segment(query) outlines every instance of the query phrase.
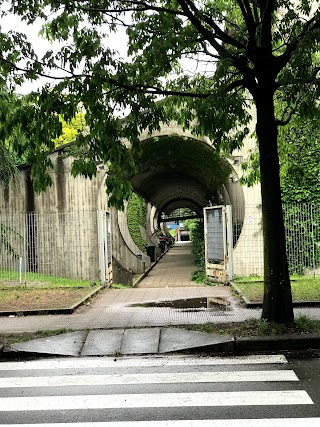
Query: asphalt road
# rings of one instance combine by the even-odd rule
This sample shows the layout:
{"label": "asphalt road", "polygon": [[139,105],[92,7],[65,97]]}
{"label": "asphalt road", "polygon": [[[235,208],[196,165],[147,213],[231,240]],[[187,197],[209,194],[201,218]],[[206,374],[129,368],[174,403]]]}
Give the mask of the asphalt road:
{"label": "asphalt road", "polygon": [[320,426],[320,358],[318,353],[304,355],[289,354],[285,356],[278,355],[225,358],[190,356],[175,356],[144,358],[89,358],[41,359],[23,362],[0,362],[0,426],[17,424],[30,426],[42,424],[47,425],[85,423],[80,427],[107,426],[134,426],[215,427],[231,427],[238,426],[253,427]]}

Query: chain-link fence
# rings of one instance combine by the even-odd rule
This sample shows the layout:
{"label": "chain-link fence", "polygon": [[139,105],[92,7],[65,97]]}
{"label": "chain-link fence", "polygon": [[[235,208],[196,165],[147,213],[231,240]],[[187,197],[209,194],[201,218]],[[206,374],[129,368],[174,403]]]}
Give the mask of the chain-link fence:
{"label": "chain-link fence", "polygon": [[[313,204],[287,204],[283,206],[286,235],[287,252],[290,274],[307,275],[320,275],[320,204]],[[234,245],[234,270],[236,276],[263,275],[263,245],[262,222],[262,213],[261,206],[247,205],[245,210],[245,214],[242,221],[233,223]]]}
{"label": "chain-link fence", "polygon": [[75,212],[44,214],[39,213],[15,214],[0,214],[0,282],[6,282],[10,284],[19,283],[32,283],[54,277],[96,281],[101,280],[101,267],[105,270],[104,278],[107,276],[106,271],[111,263],[111,243],[109,215],[104,212],[88,211],[73,211]]}
{"label": "chain-link fence", "polygon": [[308,275],[320,275],[320,204],[293,204],[291,205],[285,205],[284,212],[284,217],[286,229],[286,238],[289,269],[291,274]]}
{"label": "chain-link fence", "polygon": [[[39,280],[39,276],[52,276],[91,280],[101,280],[101,269],[106,270],[105,278],[111,263],[111,243],[109,214],[93,211],[73,211],[75,212],[44,214],[38,213],[16,214],[0,214],[0,281],[25,282]],[[286,229],[287,249],[290,273],[302,275],[320,275],[320,204],[300,204],[298,205],[284,205],[284,217]],[[233,222],[234,252],[234,272],[236,276],[263,275],[263,252],[262,213],[261,206],[247,205],[244,215],[233,215],[237,220]],[[236,213],[236,206],[232,209]]]}

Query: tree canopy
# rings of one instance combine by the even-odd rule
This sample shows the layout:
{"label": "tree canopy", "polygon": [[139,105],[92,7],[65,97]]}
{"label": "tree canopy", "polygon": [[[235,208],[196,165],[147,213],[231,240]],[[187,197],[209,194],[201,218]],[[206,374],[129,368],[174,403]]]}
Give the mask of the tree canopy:
{"label": "tree canopy", "polygon": [[[52,48],[39,56],[24,34],[14,31],[1,32],[0,75],[9,88],[43,77],[48,77],[51,81],[8,114],[4,128],[8,134],[17,125],[27,136],[35,164],[32,175],[43,174],[47,165],[46,150],[52,148],[52,142],[61,132],[60,115],[68,122],[76,115],[80,107],[86,110],[86,122],[91,132],[79,132],[75,142],[81,154],[74,163],[73,172],[91,176],[95,174],[97,159],[109,164],[108,188],[111,203],[119,207],[130,192],[129,178],[135,170],[131,152],[139,151],[139,131],[158,129],[161,122],[174,120],[197,135],[207,135],[216,147],[229,152],[242,144],[247,133],[253,103],[256,111],[256,132],[259,148],[265,254],[265,293],[263,317],[280,322],[287,322],[293,319],[292,303],[285,247],[285,239],[282,215],[277,144],[278,128],[288,123],[294,111],[304,117],[318,117],[319,79],[319,64],[320,14],[317,1],[300,0],[205,0],[198,2],[191,0],[10,0],[2,10],[7,21],[12,13],[34,26],[41,19],[45,22],[41,34],[52,42],[59,42],[59,49]],[[119,40],[119,27],[126,31],[127,57],[121,58],[110,41],[110,34],[114,33]],[[275,99],[281,101],[282,108],[276,113],[274,107]],[[130,143],[132,151],[128,150],[125,141]],[[41,183],[48,184],[45,178]]]}
{"label": "tree canopy", "polygon": [[[320,202],[320,188],[319,184],[320,176],[320,143],[319,138],[320,130],[319,121],[316,119],[304,119],[298,116],[293,116],[289,124],[285,127],[280,128],[279,133],[278,142],[280,166],[280,175],[282,199],[284,203],[301,203]],[[241,181],[248,186],[252,186],[260,181],[259,158],[258,148],[251,150],[247,159],[243,164],[244,170],[244,174]]]}
{"label": "tree canopy", "polygon": [[[32,134],[33,143],[32,152],[38,154],[37,162],[45,161],[38,147],[52,147],[53,134],[59,135],[61,131],[56,114],[69,121],[77,114],[80,104],[85,110],[90,133],[78,133],[77,144],[86,147],[86,159],[75,163],[74,171],[90,176],[95,173],[94,158],[113,164],[113,177],[109,182],[109,192],[120,186],[124,192],[110,201],[121,206],[123,195],[128,196],[127,179],[133,168],[132,159],[122,143],[123,139],[129,140],[135,150],[138,146],[139,131],[146,128],[151,131],[159,127],[159,122],[175,119],[184,127],[191,127],[194,133],[209,136],[215,145],[229,151],[242,144],[250,117],[247,109],[252,99],[257,98],[261,78],[259,72],[267,62],[274,85],[272,91],[281,99],[283,107],[276,119],[279,125],[289,121],[293,110],[303,114],[319,114],[315,101],[318,97],[317,75],[319,63],[318,59],[319,21],[317,2],[264,1],[225,0],[194,2],[190,0],[162,1],[99,0],[89,1],[12,0],[7,2],[1,13],[8,18],[15,14],[32,26],[43,21],[42,36],[53,42],[59,42],[59,50],[52,48],[39,58],[36,47],[29,43],[24,34],[17,31],[2,32],[0,66],[2,79],[11,87],[49,75],[52,81],[30,97],[30,102],[19,107],[12,116],[8,131],[12,133],[12,122],[19,124],[28,135]],[[113,35],[124,29],[126,31],[127,57],[122,59],[111,42]],[[128,113],[125,122],[121,118],[123,112]],[[161,102],[157,101],[164,96],[168,97]]]}

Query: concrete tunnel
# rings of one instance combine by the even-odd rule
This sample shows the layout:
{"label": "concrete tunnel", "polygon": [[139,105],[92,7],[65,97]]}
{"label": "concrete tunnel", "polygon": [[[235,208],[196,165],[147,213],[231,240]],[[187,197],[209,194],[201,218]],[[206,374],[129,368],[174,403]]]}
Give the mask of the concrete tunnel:
{"label": "concrete tunnel", "polygon": [[[233,261],[235,274],[242,276],[253,273],[262,275],[263,267],[263,249],[261,235],[261,198],[260,185],[250,188],[240,185],[239,177],[242,173],[241,164],[250,149],[255,146],[255,141],[249,139],[244,141],[243,146],[232,155],[222,155],[208,139],[195,137],[173,124],[165,125],[156,133],[150,136],[145,132],[140,136],[141,152],[135,159],[137,167],[135,175],[131,177],[132,189],[143,198],[147,204],[146,215],[146,227],[142,230],[147,245],[152,244],[158,249],[159,242],[157,236],[162,220],[162,215],[168,215],[179,208],[188,208],[200,216],[204,207],[218,205],[232,205],[233,242],[234,252]],[[126,207],[123,212],[114,211],[113,220],[113,255],[117,262],[113,270],[114,277],[118,280],[118,273],[127,272],[131,281],[133,275],[143,274],[150,265],[150,257],[135,244],[128,228]],[[125,282],[121,275],[119,283]]]}
{"label": "concrete tunnel", "polygon": [[[159,228],[162,214],[169,215],[178,208],[189,208],[198,215],[202,215],[203,208],[207,206],[229,204],[233,205],[233,222],[240,225],[243,221],[244,211],[244,198],[243,191],[236,173],[232,166],[233,158],[228,159],[221,156],[214,147],[204,140],[176,134],[170,134],[144,139],[141,144],[142,150],[140,156],[136,158],[137,172],[131,179],[132,186],[135,192],[142,196],[153,208],[149,209],[150,233]],[[238,237],[234,236],[235,245]]]}

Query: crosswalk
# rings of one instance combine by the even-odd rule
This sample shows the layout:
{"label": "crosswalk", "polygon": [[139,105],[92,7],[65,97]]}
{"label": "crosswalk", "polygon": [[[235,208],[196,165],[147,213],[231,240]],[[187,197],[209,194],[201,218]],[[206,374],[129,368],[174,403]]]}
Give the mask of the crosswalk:
{"label": "crosswalk", "polygon": [[315,416],[314,403],[307,391],[302,388],[295,372],[288,367],[287,360],[283,355],[258,355],[237,357],[210,357],[182,356],[122,358],[49,359],[19,362],[0,363],[0,426],[101,427],[255,427],[320,426],[320,418]]}

